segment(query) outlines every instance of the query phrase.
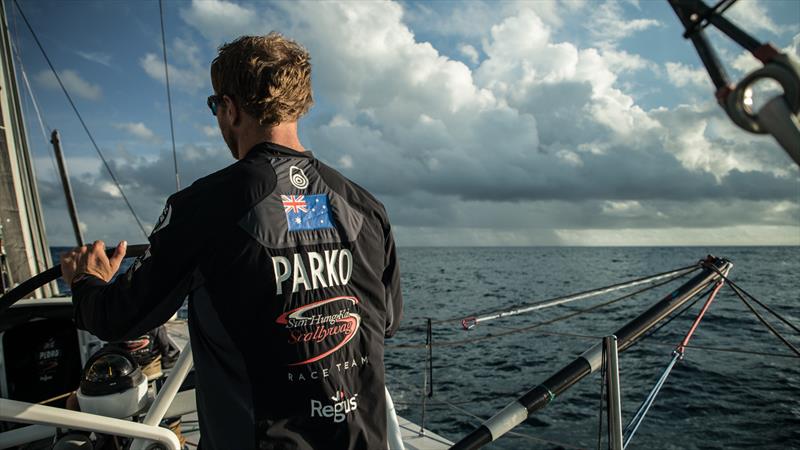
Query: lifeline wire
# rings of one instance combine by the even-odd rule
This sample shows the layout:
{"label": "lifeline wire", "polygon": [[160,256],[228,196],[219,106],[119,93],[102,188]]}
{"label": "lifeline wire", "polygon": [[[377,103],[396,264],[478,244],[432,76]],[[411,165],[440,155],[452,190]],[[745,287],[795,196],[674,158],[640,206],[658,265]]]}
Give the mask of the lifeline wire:
{"label": "lifeline wire", "polygon": [[[653,282],[674,274],[681,273],[678,277],[686,275],[696,270],[700,267],[697,263],[693,265],[636,279],[630,280],[615,284],[572,294],[566,296],[556,297],[510,309],[490,311],[478,314],[476,316],[465,318],[461,316],[444,319],[433,320],[431,324],[437,324],[460,321],[462,324],[470,319],[478,321],[482,321],[485,316],[496,315],[503,317],[514,315],[538,309],[542,309],[551,306],[555,306],[575,300],[583,299],[649,282]],[[406,331],[410,329],[421,328],[420,326],[402,328]],[[412,321],[420,318],[410,318],[406,320]]]}
{"label": "lifeline wire", "polygon": [[180,182],[177,161],[177,157],[173,121],[173,114],[171,98],[169,77],[167,53],[167,49],[165,35],[164,17],[163,4],[162,0],[159,0],[159,6],[163,54],[165,74],[166,88],[168,104],[170,129],[175,176],[176,186],[176,191],[180,191]]}
{"label": "lifeline wire", "polygon": [[13,0],[22,18],[33,37],[35,42],[42,53],[48,65],[60,86],[89,139],[114,183],[115,184],[128,208],[145,238],[147,238],[147,233],[144,227],[123,190],[121,185],[114,174],[108,162],[99,147],[80,113],[43,47],[38,37],[23,11],[17,0]]}

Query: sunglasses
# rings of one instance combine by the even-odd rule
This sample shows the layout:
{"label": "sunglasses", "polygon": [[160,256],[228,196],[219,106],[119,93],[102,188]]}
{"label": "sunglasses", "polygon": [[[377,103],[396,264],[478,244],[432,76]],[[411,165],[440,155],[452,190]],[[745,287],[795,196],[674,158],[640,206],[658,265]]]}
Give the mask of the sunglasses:
{"label": "sunglasses", "polygon": [[218,107],[223,101],[223,95],[212,95],[207,98],[207,105],[211,111],[213,116],[217,116]]}

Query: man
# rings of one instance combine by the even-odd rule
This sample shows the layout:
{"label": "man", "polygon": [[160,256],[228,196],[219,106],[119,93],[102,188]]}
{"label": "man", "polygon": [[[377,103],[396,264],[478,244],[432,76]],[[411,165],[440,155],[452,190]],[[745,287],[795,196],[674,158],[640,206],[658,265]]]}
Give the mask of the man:
{"label": "man", "polygon": [[109,283],[126,251],[124,241],[107,260],[102,242],[73,250],[61,261],[65,280],[72,285],[77,324],[105,340],[133,338],[167,320],[189,294],[189,328],[196,370],[197,398],[203,449],[378,449],[386,447],[383,341],[398,329],[402,306],[397,258],[390,226],[383,206],[363,189],[319,161],[301,145],[297,135],[297,121],[312,105],[310,57],[303,47],[275,33],[264,36],[247,36],[222,46],[210,69],[214,92],[207,103],[236,162],[171,196],[150,237],[150,250],[123,275]]}

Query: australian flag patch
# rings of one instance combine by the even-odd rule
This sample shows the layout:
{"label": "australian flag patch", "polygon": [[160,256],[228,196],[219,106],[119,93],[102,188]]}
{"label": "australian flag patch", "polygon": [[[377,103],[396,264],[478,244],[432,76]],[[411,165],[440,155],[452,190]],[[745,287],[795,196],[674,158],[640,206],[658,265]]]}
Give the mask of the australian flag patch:
{"label": "australian flag patch", "polygon": [[282,204],[285,212],[289,231],[306,231],[332,228],[334,227],[327,196],[326,194],[317,194],[313,195],[281,195]]}

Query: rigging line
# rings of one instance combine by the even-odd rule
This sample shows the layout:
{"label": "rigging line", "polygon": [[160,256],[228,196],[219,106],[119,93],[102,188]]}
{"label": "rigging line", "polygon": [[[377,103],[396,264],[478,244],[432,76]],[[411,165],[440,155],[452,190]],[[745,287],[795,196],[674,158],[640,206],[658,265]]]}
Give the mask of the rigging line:
{"label": "rigging line", "polygon": [[[573,445],[562,442],[550,440],[512,431],[510,431],[506,434],[510,435],[535,441],[551,444],[571,449],[583,449],[586,447],[577,447]],[[446,400],[440,400],[443,404],[448,406],[457,411],[483,423],[486,419],[476,415],[471,412],[452,403]]]}
{"label": "rigging line", "polygon": [[800,357],[800,350],[782,336],[772,325],[767,322],[761,314],[757,312],[749,302],[743,297],[736,286],[729,285],[731,288],[742,301],[758,319],[761,323],[767,327],[769,331],[785,344],[792,351]]}
{"label": "rigging line", "polygon": [[724,284],[724,280],[720,279],[714,285],[712,291],[708,294],[707,299],[685,336],[672,353],[672,358],[667,368],[663,373],[658,381],[645,400],[636,412],[634,416],[626,427],[624,433],[625,437],[623,447],[624,449],[628,445],[646,416],[676,363],[678,361],[682,359],[685,353],[685,349],[718,293]]}
{"label": "rigging line", "polygon": [[724,278],[729,284],[739,290],[756,303],[769,312],[778,319],[797,332],[800,333],[800,327],[795,325],[765,304],[760,301],[752,295],[746,291],[737,284],[730,280],[726,278]]}
{"label": "rigging line", "polygon": [[180,180],[177,162],[177,158],[173,120],[173,113],[170,88],[166,42],[164,20],[163,1],[159,0],[159,6],[163,55],[165,74],[166,88],[168,104],[170,130],[174,167],[175,173],[176,191],[180,191]]}
{"label": "rigging line", "polygon": [[706,292],[699,296],[679,312],[671,317],[663,323],[658,326],[642,337],[642,340],[647,339],[651,337],[674,320],[675,319],[681,316],[689,310],[700,300],[710,293],[714,288],[712,285]]}
{"label": "rigging line", "polygon": [[[503,332],[481,336],[469,339],[435,342],[432,347],[456,346],[518,333],[526,332],[539,327],[557,322],[607,306],[629,298],[644,292],[669,283],[684,276],[686,274],[680,274],[670,279],[624,295],[615,299],[602,303],[561,316],[551,319],[523,327],[513,329]],[[396,349],[412,349],[427,348],[427,344],[400,344],[398,345],[386,345],[385,348]]]}
{"label": "rigging line", "polygon": [[517,308],[498,312],[481,316],[474,319],[475,323],[481,322],[524,313],[546,308],[615,291],[666,278],[682,272],[681,276],[688,274],[695,270],[699,269],[699,264],[694,265],[654,275],[591,290],[534,303],[522,308]]}
{"label": "rigging line", "polygon": [[[12,47],[19,66],[23,81],[26,87],[27,92],[37,117],[39,126],[45,143],[49,143],[46,130],[50,128],[45,122],[39,108],[38,103],[34,94],[24,67],[19,49],[16,44],[12,42]],[[53,153],[48,151],[47,153],[53,169],[55,179],[58,179],[59,174]],[[15,25],[15,34],[19,40],[17,33],[16,20],[16,15],[14,15]]]}
{"label": "rigging line", "polygon": [[709,266],[710,269],[715,271],[718,274],[733,288],[735,288],[743,293],[748,297],[770,313],[778,319],[797,332],[800,333],[800,327],[795,325],[765,304],[759,300],[751,294],[742,288],[736,283],[731,280],[724,274],[723,274],[713,266]]}
{"label": "rigging line", "polygon": [[27,27],[31,33],[37,46],[43,55],[48,65],[60,86],[94,148],[110,176],[120,193],[124,201],[144,236],[147,240],[147,233],[142,223],[135,212],[132,205],[123,190],[121,185],[116,177],[94,138],[66,88],[62,81],[33,28],[23,11],[17,0],[13,0],[15,5]]}
{"label": "rigging line", "polygon": [[667,378],[673,369],[681,354],[674,350],[672,359],[646,398],[639,407],[631,421],[626,427],[623,433],[625,437],[623,447],[623,449],[627,448],[629,443],[643,421],[645,416],[652,406],[661,389],[665,383]]}
{"label": "rigging line", "polygon": [[[687,345],[685,349],[692,349],[704,351],[744,354],[769,357],[793,358],[798,358],[798,356],[779,353],[744,350],[733,348],[726,348],[696,345]],[[603,336],[590,335],[571,333],[559,332],[548,330],[535,330],[534,332],[539,334],[577,338],[588,340],[593,340],[602,339]],[[651,341],[644,340],[649,336],[645,336],[637,345],[646,346],[658,346],[675,347],[674,343]],[[704,297],[708,293],[704,293],[700,298]]]}
{"label": "rigging line", "polygon": [[[636,279],[630,280],[615,284],[567,295],[568,296],[555,297],[537,302],[528,304],[526,307],[491,311],[479,314],[478,317],[469,318],[478,322],[496,318],[509,316],[570,302],[576,300],[587,298],[603,294],[649,282],[654,282],[681,272],[680,276],[673,280],[689,274],[699,269],[700,264],[696,264]],[[433,320],[432,323],[437,324],[451,322],[469,320],[462,316],[445,319]],[[411,321],[420,318],[412,318]],[[655,285],[650,288],[660,286]]]}

